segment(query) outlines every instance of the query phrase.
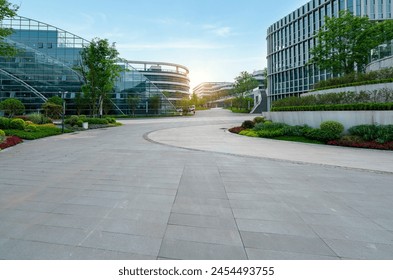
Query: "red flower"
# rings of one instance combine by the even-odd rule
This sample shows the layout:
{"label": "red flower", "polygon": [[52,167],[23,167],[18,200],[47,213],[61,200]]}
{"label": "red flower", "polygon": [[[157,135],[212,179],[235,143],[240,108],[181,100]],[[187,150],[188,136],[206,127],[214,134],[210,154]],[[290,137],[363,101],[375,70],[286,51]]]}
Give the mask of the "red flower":
{"label": "red flower", "polygon": [[6,138],[6,140],[2,143],[0,143],[0,149],[6,149],[6,148],[14,146],[24,141],[20,138],[16,136],[10,136]]}

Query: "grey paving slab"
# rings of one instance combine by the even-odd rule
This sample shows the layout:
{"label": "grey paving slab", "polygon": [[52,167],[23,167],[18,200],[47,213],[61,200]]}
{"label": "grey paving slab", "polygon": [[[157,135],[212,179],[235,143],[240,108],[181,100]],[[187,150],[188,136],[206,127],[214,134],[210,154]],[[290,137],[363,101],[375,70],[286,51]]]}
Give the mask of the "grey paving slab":
{"label": "grey paving slab", "polygon": [[145,236],[124,234],[120,233],[103,232],[96,231],[87,237],[84,241],[78,245],[82,247],[95,248],[114,251],[126,253],[130,253],[155,257],[157,256],[161,245],[162,239],[160,238],[154,238]]}
{"label": "grey paving slab", "polygon": [[173,239],[178,240],[198,242],[203,243],[218,244],[234,246],[242,246],[242,243],[239,232],[236,230],[225,229],[207,228],[194,227],[186,226],[172,225],[168,225],[167,230],[165,236],[166,239]]}
{"label": "grey paving slab", "polygon": [[390,258],[391,236],[393,229],[391,203],[393,196],[391,185],[393,177],[392,162],[390,153],[252,139],[226,133],[221,129],[240,124],[249,115],[235,115],[223,110],[201,111],[191,118],[147,119],[123,120],[125,125],[115,129],[94,130],[73,134],[67,134],[24,143],[0,152],[0,259],[270,259],[383,259]]}
{"label": "grey paving slab", "polygon": [[289,252],[279,251],[266,250],[251,248],[246,248],[248,259],[253,260],[338,260],[341,258],[332,256],[320,255],[306,254]]}
{"label": "grey paving slab", "polygon": [[313,238],[290,235],[274,234],[262,233],[248,232],[242,231],[241,233],[242,239],[246,248],[251,248],[286,252],[307,254],[314,255],[324,255],[332,257],[337,257],[334,251],[329,248],[322,239],[318,238]]}
{"label": "grey paving slab", "polygon": [[343,258],[355,259],[378,260],[393,260],[393,245],[378,243],[367,242],[363,242],[348,240],[324,239],[327,245],[339,256]]}
{"label": "grey paving slab", "polygon": [[318,236],[310,226],[304,223],[297,223],[286,221],[269,221],[246,219],[236,219],[237,225],[240,231],[254,232],[267,233],[291,235],[314,238],[318,238]]}
{"label": "grey paving slab", "polygon": [[247,257],[244,248],[241,246],[231,246],[219,244],[210,244],[194,242],[168,239],[164,239],[159,253],[159,257],[164,258],[178,259],[195,260],[243,260],[247,259]]}
{"label": "grey paving slab", "polygon": [[343,226],[340,227],[336,226],[319,226],[313,225],[312,228],[321,238],[335,239],[340,240],[348,240],[364,242],[379,243],[388,244],[393,245],[393,233],[385,230],[379,230],[363,228],[358,228]]}
{"label": "grey paving slab", "polygon": [[237,230],[237,226],[236,221],[232,218],[225,218],[214,216],[194,215],[184,214],[172,213],[167,224],[172,225],[178,225],[195,227],[210,228]]}

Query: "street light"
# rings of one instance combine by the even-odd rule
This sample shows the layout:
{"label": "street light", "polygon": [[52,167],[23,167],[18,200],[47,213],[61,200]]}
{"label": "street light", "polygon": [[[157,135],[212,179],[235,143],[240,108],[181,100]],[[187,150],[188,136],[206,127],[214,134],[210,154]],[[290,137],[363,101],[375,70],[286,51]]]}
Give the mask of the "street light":
{"label": "street light", "polygon": [[59,91],[59,95],[60,93],[62,100],[63,98],[63,105],[62,122],[62,133],[64,133],[65,129],[65,120],[66,106],[65,97],[68,92],[68,91],[63,92]]}

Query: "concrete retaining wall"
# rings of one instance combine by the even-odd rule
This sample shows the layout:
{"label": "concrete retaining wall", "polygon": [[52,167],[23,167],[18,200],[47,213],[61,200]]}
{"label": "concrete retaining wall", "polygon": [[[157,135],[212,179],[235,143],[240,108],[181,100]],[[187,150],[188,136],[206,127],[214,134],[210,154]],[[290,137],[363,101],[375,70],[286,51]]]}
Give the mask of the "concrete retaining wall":
{"label": "concrete retaining wall", "polygon": [[346,130],[353,126],[365,124],[380,124],[382,125],[393,124],[393,111],[309,111],[305,112],[263,112],[263,116],[274,122],[280,122],[292,125],[302,125],[306,124],[315,128],[319,128],[321,122],[330,120],[339,122],[343,124]]}

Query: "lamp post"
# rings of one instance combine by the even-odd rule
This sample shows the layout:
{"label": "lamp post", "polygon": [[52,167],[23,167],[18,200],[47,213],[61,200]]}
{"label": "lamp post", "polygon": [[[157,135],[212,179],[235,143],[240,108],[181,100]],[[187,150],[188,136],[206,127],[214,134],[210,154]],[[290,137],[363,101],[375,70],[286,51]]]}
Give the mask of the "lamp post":
{"label": "lamp post", "polygon": [[59,91],[60,94],[62,99],[63,99],[63,104],[62,121],[62,133],[64,133],[65,129],[65,118],[66,108],[65,95],[69,92],[67,91],[63,92]]}

